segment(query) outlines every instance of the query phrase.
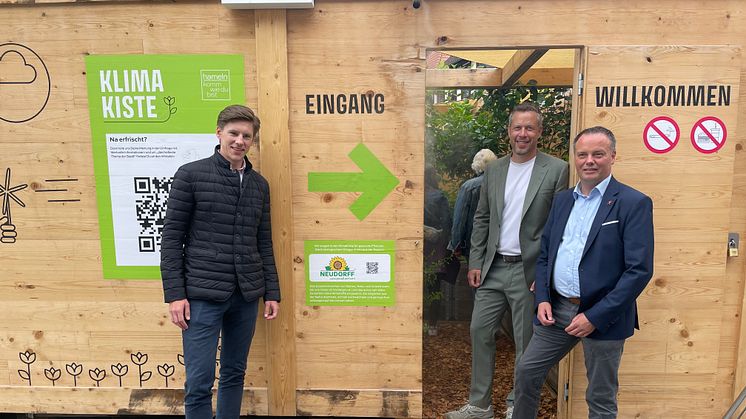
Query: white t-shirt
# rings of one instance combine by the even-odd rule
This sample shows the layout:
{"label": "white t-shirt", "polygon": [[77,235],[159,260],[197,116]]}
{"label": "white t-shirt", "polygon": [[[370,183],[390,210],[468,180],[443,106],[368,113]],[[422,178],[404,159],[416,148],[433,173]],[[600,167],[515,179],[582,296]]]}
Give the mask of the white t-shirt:
{"label": "white t-shirt", "polygon": [[522,214],[525,197],[535,161],[535,157],[524,163],[518,163],[510,161],[505,187],[504,196],[504,206],[501,223],[500,235],[497,252],[504,255],[521,255],[519,236]]}

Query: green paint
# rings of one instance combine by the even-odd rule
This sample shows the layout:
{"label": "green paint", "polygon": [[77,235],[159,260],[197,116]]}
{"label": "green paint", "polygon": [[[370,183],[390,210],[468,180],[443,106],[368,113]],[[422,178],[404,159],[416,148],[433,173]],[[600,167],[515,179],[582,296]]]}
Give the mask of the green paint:
{"label": "green paint", "polygon": [[217,113],[229,104],[245,104],[243,56],[239,55],[92,55],[85,57],[91,132],[104,279],[160,279],[160,271],[157,263],[150,266],[121,266],[116,259],[114,220],[106,139],[106,134],[215,134]]}
{"label": "green paint", "polygon": [[380,204],[399,183],[399,181],[364,144],[360,142],[349,154],[349,158],[363,171],[359,173],[337,172],[324,173],[311,171],[308,175],[309,192],[361,192],[360,197],[348,208],[361,221],[368,216],[376,206]]}
{"label": "green paint", "polygon": [[395,262],[395,242],[391,240],[370,240],[350,241],[310,240],[304,242],[305,268],[305,282],[306,306],[381,306],[390,307],[395,305],[395,284],[394,280]]}

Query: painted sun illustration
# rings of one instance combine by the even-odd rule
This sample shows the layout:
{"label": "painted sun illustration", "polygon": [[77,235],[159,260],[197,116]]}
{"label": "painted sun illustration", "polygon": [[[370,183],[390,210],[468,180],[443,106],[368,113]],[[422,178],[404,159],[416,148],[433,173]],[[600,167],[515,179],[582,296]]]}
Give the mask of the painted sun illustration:
{"label": "painted sun illustration", "polygon": [[346,262],[344,258],[338,257],[334,257],[330,260],[329,265],[333,271],[340,271],[347,270],[348,267]]}

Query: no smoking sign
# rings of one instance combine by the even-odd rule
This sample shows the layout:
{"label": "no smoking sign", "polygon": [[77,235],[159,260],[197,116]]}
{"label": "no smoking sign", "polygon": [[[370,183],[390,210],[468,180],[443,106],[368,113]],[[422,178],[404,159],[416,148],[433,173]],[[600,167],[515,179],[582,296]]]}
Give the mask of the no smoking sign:
{"label": "no smoking sign", "polygon": [[680,130],[678,125],[671,117],[660,116],[653,119],[648,123],[643,131],[643,140],[646,147],[652,152],[660,154],[666,153],[672,150],[677,144],[680,138]]}

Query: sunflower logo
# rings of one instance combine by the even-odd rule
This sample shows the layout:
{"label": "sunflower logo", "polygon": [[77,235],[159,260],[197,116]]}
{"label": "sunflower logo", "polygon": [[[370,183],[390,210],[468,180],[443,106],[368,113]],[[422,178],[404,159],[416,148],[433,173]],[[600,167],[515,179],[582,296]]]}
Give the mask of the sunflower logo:
{"label": "sunflower logo", "polygon": [[346,262],[344,258],[340,257],[333,257],[330,261],[328,266],[324,267],[328,271],[349,271],[349,267]]}

